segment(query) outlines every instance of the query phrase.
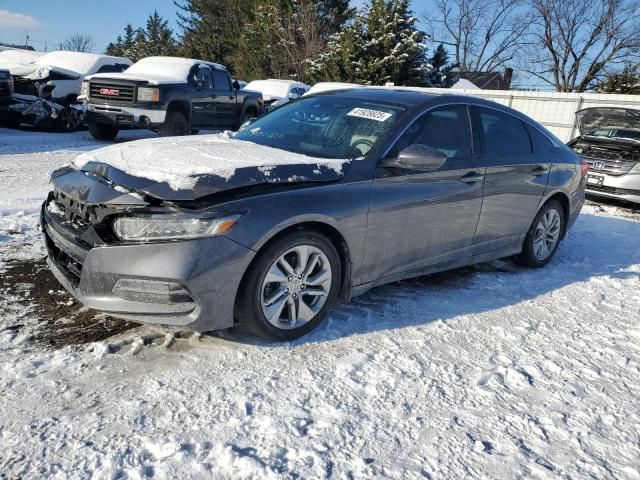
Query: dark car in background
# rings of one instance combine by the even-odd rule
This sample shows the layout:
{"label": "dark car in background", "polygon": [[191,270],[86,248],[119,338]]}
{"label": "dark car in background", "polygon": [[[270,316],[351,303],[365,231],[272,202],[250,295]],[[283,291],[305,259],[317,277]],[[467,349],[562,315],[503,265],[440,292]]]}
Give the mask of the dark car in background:
{"label": "dark car in background", "polygon": [[640,110],[615,107],[595,107],[582,110],[576,113],[580,134],[577,138],[569,142],[569,146],[589,164],[590,170],[587,180],[586,190],[588,194],[598,197],[610,198],[634,203],[640,207]]}
{"label": "dark car in background", "polygon": [[521,264],[538,268],[549,262],[583,206],[586,168],[577,155],[540,125],[511,108],[468,96],[437,96],[406,90],[356,88],[305,97],[285,105],[230,135],[150,139],[113,146],[79,156],[72,165],[52,173],[52,190],[42,209],[42,222],[52,271],[64,287],[87,306],[128,319],[202,331],[229,328],[237,322],[260,335],[278,339],[293,339],[313,329],[340,298],[345,301],[377,285],[513,255]]}

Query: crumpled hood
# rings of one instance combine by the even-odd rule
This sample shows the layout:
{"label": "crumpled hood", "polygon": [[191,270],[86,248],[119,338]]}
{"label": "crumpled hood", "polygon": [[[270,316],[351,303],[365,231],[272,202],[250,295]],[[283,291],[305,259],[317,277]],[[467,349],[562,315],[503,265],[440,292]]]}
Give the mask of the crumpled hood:
{"label": "crumpled hood", "polygon": [[594,130],[599,129],[613,128],[640,129],[640,110],[636,110],[617,107],[595,107],[583,109],[575,113],[581,135],[585,135]]}
{"label": "crumpled hood", "polygon": [[114,145],[79,155],[72,163],[76,169],[95,174],[119,185],[142,192],[160,199],[176,201],[189,201],[227,190],[265,183],[293,183],[313,181],[325,182],[338,180],[343,177],[351,161],[344,159],[337,160],[311,157],[232,138],[227,132],[223,134],[157,138],[141,140]]}

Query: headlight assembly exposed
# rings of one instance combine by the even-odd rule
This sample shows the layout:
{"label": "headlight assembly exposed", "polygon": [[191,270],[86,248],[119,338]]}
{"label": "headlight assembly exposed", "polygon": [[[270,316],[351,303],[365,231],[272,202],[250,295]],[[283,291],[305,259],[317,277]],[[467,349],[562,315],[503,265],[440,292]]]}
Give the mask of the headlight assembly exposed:
{"label": "headlight assembly exposed", "polygon": [[113,227],[114,232],[120,240],[139,242],[152,241],[179,240],[218,236],[226,233],[231,230],[241,215],[233,215],[221,217],[186,216],[165,214],[167,215],[121,217],[115,220]]}
{"label": "headlight assembly exposed", "polygon": [[159,102],[159,88],[139,87],[137,93],[137,100],[145,102]]}

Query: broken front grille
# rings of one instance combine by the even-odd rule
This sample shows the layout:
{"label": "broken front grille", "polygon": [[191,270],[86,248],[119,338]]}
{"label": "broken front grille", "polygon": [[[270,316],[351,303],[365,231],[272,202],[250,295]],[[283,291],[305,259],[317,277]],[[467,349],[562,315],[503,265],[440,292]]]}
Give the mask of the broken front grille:
{"label": "broken front grille", "polygon": [[90,82],[90,86],[89,99],[100,101],[104,103],[117,105],[133,103],[135,96],[135,85],[129,85],[117,84],[102,82]]}

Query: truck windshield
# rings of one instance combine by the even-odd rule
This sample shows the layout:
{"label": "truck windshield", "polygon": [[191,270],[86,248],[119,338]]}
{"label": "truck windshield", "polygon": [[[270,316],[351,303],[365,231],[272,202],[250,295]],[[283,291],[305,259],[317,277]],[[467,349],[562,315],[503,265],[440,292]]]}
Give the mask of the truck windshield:
{"label": "truck windshield", "polygon": [[356,158],[366,155],[390,129],[404,110],[400,107],[354,99],[329,96],[312,96],[285,105],[239,130],[233,138],[314,157],[339,159]]}

